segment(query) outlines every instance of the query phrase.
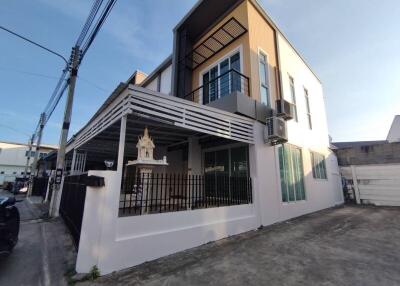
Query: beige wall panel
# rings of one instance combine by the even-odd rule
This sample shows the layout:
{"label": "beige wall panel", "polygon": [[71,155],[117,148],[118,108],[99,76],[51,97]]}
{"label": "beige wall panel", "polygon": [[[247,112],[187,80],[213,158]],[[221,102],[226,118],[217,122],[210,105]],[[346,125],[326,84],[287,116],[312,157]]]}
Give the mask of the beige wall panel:
{"label": "beige wall panel", "polygon": [[[227,47],[199,66],[193,71],[193,79],[192,84],[193,90],[200,86],[199,77],[204,70],[212,65],[220,59],[224,57],[224,55],[228,54],[235,50],[240,46],[242,47],[243,56],[242,63],[243,61],[242,72],[243,74],[249,76],[250,70],[250,60],[249,37],[249,33],[247,32]],[[233,17],[237,20],[248,30],[248,25],[247,0],[235,8],[232,12],[227,15],[212,29],[199,40],[194,46],[198,45],[200,43],[214,32],[224,24],[228,20]]]}
{"label": "beige wall panel", "polygon": [[259,71],[258,54],[260,49],[268,55],[270,90],[270,94],[271,104],[274,104],[277,97],[277,81],[275,73],[275,70],[277,66],[275,38],[274,34],[274,30],[250,2],[246,1],[248,8],[249,40],[250,45],[249,58],[250,56],[251,71],[250,75],[251,79],[251,94],[254,99],[260,101],[260,90]]}

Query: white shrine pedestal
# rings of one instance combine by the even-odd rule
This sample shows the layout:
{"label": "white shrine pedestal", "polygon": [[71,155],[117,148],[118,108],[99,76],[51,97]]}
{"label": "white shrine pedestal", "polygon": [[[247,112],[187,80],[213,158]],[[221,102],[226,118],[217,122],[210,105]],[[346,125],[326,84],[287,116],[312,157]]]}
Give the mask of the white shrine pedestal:
{"label": "white shrine pedestal", "polygon": [[[141,159],[130,161],[125,166],[136,166],[136,173],[139,173],[141,180],[144,179],[141,183],[141,189],[136,189],[137,193],[136,195],[140,194],[142,199],[139,201],[142,201],[142,205],[140,206],[142,209],[142,213],[148,213],[150,209],[146,208],[146,200],[148,202],[152,200],[151,193],[147,192],[152,190],[152,185],[153,181],[152,178],[153,168],[161,166],[168,166],[167,160],[165,155],[163,159],[164,160]],[[147,207],[149,204],[147,202]]]}

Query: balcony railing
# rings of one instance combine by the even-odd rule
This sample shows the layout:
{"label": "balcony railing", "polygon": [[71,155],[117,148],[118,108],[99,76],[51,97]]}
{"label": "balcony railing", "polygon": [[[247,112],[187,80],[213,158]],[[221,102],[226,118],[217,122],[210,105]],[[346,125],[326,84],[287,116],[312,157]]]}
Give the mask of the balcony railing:
{"label": "balcony railing", "polygon": [[250,96],[250,79],[246,76],[234,69],[231,69],[217,77],[207,82],[203,82],[203,85],[194,90],[190,93],[185,96],[185,99],[188,100],[204,104],[207,104],[230,94],[234,92],[240,92],[247,96]]}
{"label": "balcony railing", "polygon": [[121,191],[119,208],[120,212],[120,216],[129,216],[182,211],[240,205],[252,203],[252,191],[251,178],[244,176],[234,176],[214,174],[210,175],[166,174],[136,174],[132,177],[125,178]]}

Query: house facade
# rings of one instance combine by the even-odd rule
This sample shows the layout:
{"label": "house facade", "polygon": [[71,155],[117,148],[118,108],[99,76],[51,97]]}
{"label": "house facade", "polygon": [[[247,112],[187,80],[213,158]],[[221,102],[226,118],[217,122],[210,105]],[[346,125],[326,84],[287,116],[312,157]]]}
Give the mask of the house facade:
{"label": "house facade", "polygon": [[[340,177],[336,157],[330,149],[322,87],[321,82],[256,1],[250,0],[230,0],[216,1],[204,0],[198,2],[174,29],[174,52],[149,75],[136,71],[125,83],[121,83],[93,117],[70,141],[67,148],[67,158],[72,162],[64,183],[59,209],[62,216],[71,223],[77,216],[71,216],[70,196],[82,175],[92,177],[87,185],[80,219],[74,227],[78,249],[77,272],[87,272],[95,264],[104,274],[209,242],[343,203]],[[154,143],[154,159],[167,158],[168,166],[152,166],[152,174],[140,175],[139,168],[129,165],[130,161],[137,159],[136,143],[146,127]]]}
{"label": "house facade", "polygon": [[[29,155],[29,148],[28,144],[11,142],[0,142],[0,186],[5,182],[12,182],[18,177],[24,177],[28,160],[28,169],[27,173],[30,174],[30,170],[33,159],[35,155],[36,146],[33,146],[31,153]],[[50,152],[58,148],[54,146],[45,145],[41,145],[39,157],[41,158]]]}

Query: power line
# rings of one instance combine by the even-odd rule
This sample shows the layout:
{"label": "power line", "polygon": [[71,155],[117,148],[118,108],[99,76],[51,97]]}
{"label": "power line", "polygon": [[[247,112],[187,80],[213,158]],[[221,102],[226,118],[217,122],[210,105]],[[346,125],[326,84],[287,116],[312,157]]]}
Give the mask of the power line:
{"label": "power line", "polygon": [[89,85],[98,89],[98,90],[102,90],[101,91],[109,93],[110,91],[105,89],[94,83],[80,76],[78,76],[79,79]]}
{"label": "power line", "polygon": [[[93,5],[83,28],[77,40],[76,44],[82,44],[84,40],[85,42],[85,48],[80,55],[80,61],[82,60],[86,52],[95,38],[101,28],[116,2],[116,0],[109,0],[98,19],[96,24],[91,31],[90,35],[86,41],[85,39],[96,16],[101,6],[102,6],[103,0],[96,0]],[[68,79],[66,84],[61,88],[61,86],[66,77],[68,71],[64,70],[62,75],[45,109],[46,118],[45,122],[47,123],[54,111],[56,107],[68,86]],[[84,79],[88,84],[91,84],[97,88],[106,91],[106,90],[95,85]],[[38,122],[37,129],[40,127]],[[69,71],[71,68],[69,64]],[[69,62],[71,63],[71,59]]]}
{"label": "power line", "polygon": [[[18,73],[24,75],[32,76],[50,79],[57,80],[59,80],[59,78],[57,77],[39,73],[32,72],[24,70],[15,69],[7,67],[0,66],[0,71],[9,72],[13,72]],[[101,91],[109,93],[110,91],[104,88],[93,82],[86,79],[81,76],[77,77],[83,82],[88,85],[97,89]]]}
{"label": "power line", "polygon": [[116,0],[109,0],[104,9],[96,24],[96,25],[90,34],[90,35],[85,43],[83,44],[82,49],[81,62],[83,58],[87,51],[90,47],[98,33],[108,16],[112,10],[116,2]]}
{"label": "power line", "polygon": [[26,75],[39,77],[51,79],[59,79],[58,77],[47,75],[39,73],[31,72],[23,70],[15,69],[7,67],[4,67],[0,66],[0,70],[4,71],[8,71],[17,73],[24,74]]}
{"label": "power line", "polygon": [[96,0],[96,1],[93,5],[88,17],[80,34],[75,44],[75,46],[81,46],[83,41],[85,38],[89,29],[93,22],[103,2],[103,0]]}
{"label": "power line", "polygon": [[22,131],[11,126],[3,124],[4,123],[0,123],[0,126],[4,128],[6,128],[15,132],[26,135],[30,137],[31,135],[24,131]]}

